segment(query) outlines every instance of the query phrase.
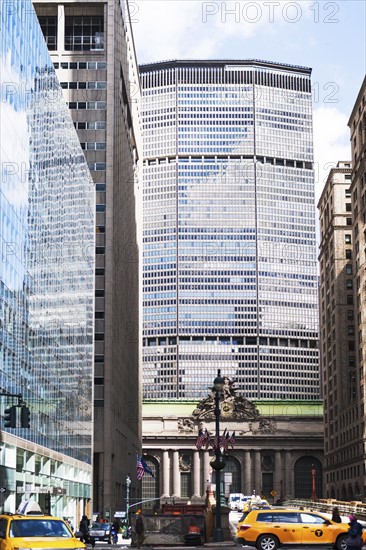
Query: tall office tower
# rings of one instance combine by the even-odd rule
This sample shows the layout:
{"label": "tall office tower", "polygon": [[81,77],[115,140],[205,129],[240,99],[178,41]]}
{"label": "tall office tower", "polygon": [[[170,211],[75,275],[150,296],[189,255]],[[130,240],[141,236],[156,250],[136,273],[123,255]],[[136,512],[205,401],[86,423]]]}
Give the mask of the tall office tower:
{"label": "tall office tower", "polygon": [[352,229],[353,247],[353,264],[354,274],[353,281],[355,310],[356,354],[355,387],[356,399],[348,404],[342,411],[338,428],[343,431],[342,442],[349,442],[341,455],[345,462],[342,466],[340,473],[342,481],[341,488],[341,495],[347,494],[348,498],[366,498],[365,473],[366,469],[365,452],[365,403],[366,399],[365,390],[366,355],[366,303],[365,298],[366,276],[366,163],[366,76],[362,84],[348,123],[351,132],[352,170],[352,184],[351,188],[353,225]]}
{"label": "tall office tower", "polygon": [[317,260],[316,253],[313,162],[311,83],[309,68],[253,60],[175,61],[140,65],[144,133],[143,318],[143,394],[145,398],[200,398],[206,396],[219,367],[222,375],[237,380],[237,387],[249,398],[313,399],[319,397]]}
{"label": "tall office tower", "polygon": [[[136,228],[137,167],[139,134],[138,119],[139,91],[138,69],[135,56],[128,2],[112,0],[95,0],[91,2],[52,0],[37,0],[34,4],[87,161],[95,184],[96,194],[95,346],[94,399],[94,511],[111,518],[116,510],[124,510],[127,485],[132,499],[137,498],[136,455],[141,446],[141,420],[139,354],[139,325],[138,258]],[[131,474],[131,487],[128,479]]]}
{"label": "tall office tower", "polygon": [[93,348],[94,229],[95,205],[94,186],[35,13],[30,0],[3,0],[0,4],[0,147],[0,386],[2,417],[0,484],[5,490],[0,503],[0,511],[14,512],[23,499],[37,500],[44,510],[68,518],[75,523],[81,510],[91,511],[93,425],[92,420]]}
{"label": "tall office tower", "polygon": [[319,202],[321,240],[320,245],[320,349],[323,378],[324,408],[324,448],[325,460],[324,477],[327,497],[348,500],[359,494],[362,487],[352,487],[352,495],[349,491],[349,477],[346,473],[347,468],[352,470],[358,453],[357,446],[352,445],[354,429],[359,430],[358,425],[360,419],[355,414],[358,407],[358,398],[359,386],[356,381],[357,335],[355,310],[354,312],[352,221],[351,186],[351,162],[338,162],[336,168],[331,169]]}

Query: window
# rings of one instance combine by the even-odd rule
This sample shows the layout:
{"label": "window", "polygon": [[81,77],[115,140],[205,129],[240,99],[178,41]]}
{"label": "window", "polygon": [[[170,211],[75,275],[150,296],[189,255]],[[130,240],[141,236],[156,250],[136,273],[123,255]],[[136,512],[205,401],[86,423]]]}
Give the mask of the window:
{"label": "window", "polygon": [[346,249],[346,259],[352,259],[352,250],[350,249]]}
{"label": "window", "polygon": [[65,50],[77,51],[104,50],[104,19],[103,15],[97,16],[65,16]]}
{"label": "window", "polygon": [[351,275],[352,275],[352,266],[351,264],[347,264],[346,267],[346,274]]}
{"label": "window", "polygon": [[297,523],[299,522],[298,515],[296,512],[287,513],[283,513],[279,512],[277,513],[273,513],[273,522],[284,523]]}
{"label": "window", "polygon": [[351,289],[353,288],[353,283],[352,279],[347,279],[346,282],[346,288]]}
{"label": "window", "polygon": [[48,50],[53,51],[57,49],[57,16],[39,16],[38,20],[42,30],[47,46]]}
{"label": "window", "polygon": [[191,473],[189,472],[182,472],[181,475],[181,497],[184,498],[189,498],[191,495]]}
{"label": "window", "polygon": [[351,239],[351,235],[349,234],[345,234],[345,242],[346,244],[350,244],[352,242]]}
{"label": "window", "polygon": [[300,513],[301,521],[302,523],[313,524],[324,524],[324,519],[323,517],[307,513]]}

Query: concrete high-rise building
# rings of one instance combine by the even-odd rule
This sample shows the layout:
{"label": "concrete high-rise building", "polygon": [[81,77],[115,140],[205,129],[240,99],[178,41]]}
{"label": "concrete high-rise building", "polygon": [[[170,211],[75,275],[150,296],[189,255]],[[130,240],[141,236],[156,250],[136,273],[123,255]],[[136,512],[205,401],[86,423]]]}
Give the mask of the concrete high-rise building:
{"label": "concrete high-rise building", "polygon": [[356,342],[356,322],[354,306],[352,223],[351,184],[351,161],[339,161],[336,168],[331,169],[318,204],[320,215],[320,334],[320,348],[323,377],[324,409],[324,445],[325,461],[324,474],[327,497],[346,500],[354,494],[353,487],[351,496],[345,484],[342,469],[346,462],[350,444],[350,434],[354,428],[352,417],[357,406],[356,359],[357,355]]}
{"label": "concrete high-rise building", "polygon": [[[93,292],[94,284],[95,202],[94,185],[66,104],[35,13],[30,0],[1,0],[0,5],[0,242],[0,354],[1,432],[0,486],[4,489],[0,505],[1,512],[15,512],[21,501],[29,499],[38,501],[42,509],[60,517],[67,517],[75,526],[81,511],[91,514],[93,417],[92,404],[93,372]],[[30,409],[30,422],[22,420],[24,405]],[[6,422],[9,407],[16,415],[14,421]]]}
{"label": "concrete high-rise building", "polygon": [[318,205],[320,211],[321,231],[320,260],[320,326],[321,356],[324,390],[325,438],[325,489],[327,497],[343,500],[364,500],[366,496],[365,427],[365,357],[366,335],[365,299],[364,292],[366,281],[365,273],[366,257],[366,77],[362,84],[348,123],[351,134],[351,161],[339,162],[336,168],[331,170]]}
{"label": "concrete high-rise building", "polygon": [[206,395],[219,367],[222,374],[237,381],[238,387],[250,399],[317,399],[320,395],[318,344],[318,290],[315,223],[312,124],[311,68],[253,60],[189,61],[154,62],[140,66],[144,137],[143,155],[144,169],[143,198],[143,395],[145,399],[199,399]]}
{"label": "concrete high-rise building", "polygon": [[95,344],[94,369],[94,511],[105,517],[112,517],[115,511],[125,510],[127,486],[131,503],[137,498],[140,485],[136,479],[136,454],[141,449],[141,414],[139,360],[139,327],[138,254],[136,220],[136,202],[138,194],[139,90],[139,79],[131,27],[128,2],[112,0],[75,1],[49,0],[36,0],[34,4],[48,47],[95,184],[96,197]]}
{"label": "concrete high-rise building", "polygon": [[366,438],[365,415],[366,391],[365,377],[366,371],[366,299],[365,295],[366,281],[366,76],[358,93],[348,124],[350,129],[352,168],[352,180],[351,191],[353,224],[352,228],[353,250],[353,266],[354,272],[353,283],[355,312],[354,313],[356,337],[355,399],[342,412],[339,427],[343,432],[343,440],[348,442],[347,448],[342,453],[343,462],[341,472],[341,479],[343,476],[342,495],[348,490],[348,496],[351,500],[355,498],[364,500],[366,496]]}

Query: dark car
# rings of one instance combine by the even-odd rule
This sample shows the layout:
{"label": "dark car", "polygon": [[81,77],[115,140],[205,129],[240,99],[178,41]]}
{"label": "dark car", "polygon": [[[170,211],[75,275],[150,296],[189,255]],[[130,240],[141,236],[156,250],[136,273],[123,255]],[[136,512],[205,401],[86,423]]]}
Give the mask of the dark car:
{"label": "dark car", "polygon": [[109,523],[101,523],[95,522],[90,526],[89,533],[90,537],[91,537],[96,541],[105,541],[111,544],[111,529],[112,525]]}

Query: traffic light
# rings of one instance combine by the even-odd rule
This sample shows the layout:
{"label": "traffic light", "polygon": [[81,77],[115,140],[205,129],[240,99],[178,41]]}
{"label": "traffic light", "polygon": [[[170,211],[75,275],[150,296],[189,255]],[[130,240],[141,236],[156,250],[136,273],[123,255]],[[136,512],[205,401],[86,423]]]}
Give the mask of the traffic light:
{"label": "traffic light", "polygon": [[16,428],[16,407],[17,406],[13,405],[4,410],[4,421],[5,419],[4,426],[7,428]]}
{"label": "traffic light", "polygon": [[30,411],[28,407],[24,405],[21,408],[21,416],[20,414],[21,420],[21,427],[24,428],[30,428]]}

